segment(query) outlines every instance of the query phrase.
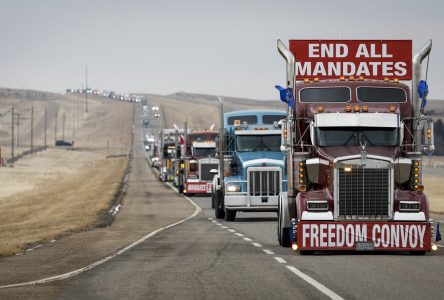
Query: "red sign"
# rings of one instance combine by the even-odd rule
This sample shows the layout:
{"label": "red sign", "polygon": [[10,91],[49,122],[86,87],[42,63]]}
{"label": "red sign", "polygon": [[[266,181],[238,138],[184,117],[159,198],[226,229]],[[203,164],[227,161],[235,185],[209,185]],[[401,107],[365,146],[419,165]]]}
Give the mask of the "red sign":
{"label": "red sign", "polygon": [[317,77],[320,79],[338,79],[341,75],[346,77],[353,76],[357,77],[362,76],[367,79],[373,79],[396,78],[402,80],[411,80],[412,76],[412,40],[289,40],[290,50],[296,58],[296,79],[300,80]]}
{"label": "red sign", "polygon": [[431,228],[429,223],[421,222],[328,222],[302,221],[298,223],[297,240],[299,250],[355,250],[359,243],[371,242],[375,250],[415,250],[426,251],[430,250],[431,244]]}
{"label": "red sign", "polygon": [[190,193],[211,193],[212,191],[212,185],[211,183],[203,182],[199,182],[191,183],[187,182],[186,187],[187,192]]}

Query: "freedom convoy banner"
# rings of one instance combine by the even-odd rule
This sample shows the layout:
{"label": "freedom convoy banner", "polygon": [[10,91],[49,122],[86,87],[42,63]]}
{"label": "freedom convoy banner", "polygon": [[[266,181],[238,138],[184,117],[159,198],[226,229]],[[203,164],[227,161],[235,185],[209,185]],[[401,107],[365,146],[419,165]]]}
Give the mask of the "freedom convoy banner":
{"label": "freedom convoy banner", "polygon": [[297,240],[299,249],[304,250],[413,250],[426,251],[430,250],[431,240],[431,229],[429,223],[407,222],[340,222],[302,221],[298,223]]}
{"label": "freedom convoy banner", "polygon": [[358,77],[362,76],[366,79],[377,79],[381,80],[385,78],[404,80],[411,80],[412,76],[412,40],[290,40],[289,44],[290,50],[296,58],[296,80],[302,80],[306,78],[333,79],[338,79],[341,75],[346,77],[353,76]]}

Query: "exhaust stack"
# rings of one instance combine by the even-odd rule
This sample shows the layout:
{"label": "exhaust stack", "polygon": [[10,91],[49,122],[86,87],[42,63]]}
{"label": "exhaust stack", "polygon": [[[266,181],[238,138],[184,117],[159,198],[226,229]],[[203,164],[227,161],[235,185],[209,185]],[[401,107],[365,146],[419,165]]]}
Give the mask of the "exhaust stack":
{"label": "exhaust stack", "polygon": [[421,137],[422,127],[421,122],[419,119],[421,116],[421,108],[420,110],[421,104],[420,99],[418,91],[418,86],[422,76],[422,63],[425,58],[429,55],[432,47],[432,40],[429,40],[419,52],[414,55],[413,62],[413,67],[412,90],[412,99],[416,121],[415,130],[415,134],[414,134],[416,142],[415,145],[415,152],[421,152]]}
{"label": "exhaust stack", "polygon": [[218,96],[219,107],[220,119],[219,140],[219,146],[218,144],[219,150],[219,165],[220,175],[219,173],[220,182],[221,186],[223,186],[224,178],[224,157],[223,153],[224,137],[223,139],[224,133],[224,107],[223,109],[224,103],[223,98]]}

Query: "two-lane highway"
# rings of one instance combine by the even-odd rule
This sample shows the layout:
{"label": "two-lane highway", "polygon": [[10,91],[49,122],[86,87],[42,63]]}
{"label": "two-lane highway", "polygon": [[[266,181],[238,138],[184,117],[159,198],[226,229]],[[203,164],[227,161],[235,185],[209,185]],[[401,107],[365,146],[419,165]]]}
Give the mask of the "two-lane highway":
{"label": "two-lane highway", "polygon": [[294,298],[397,299],[417,299],[426,296],[432,298],[441,298],[444,272],[441,266],[442,256],[441,252],[429,253],[425,256],[414,256],[402,253],[381,254],[377,253],[322,253],[309,256],[302,256],[288,249],[279,247],[276,240],[276,213],[239,213],[235,222],[227,222],[214,219],[209,197],[194,197],[191,199],[202,208],[202,212],[192,219],[175,227],[163,231],[123,254],[104,264],[68,280],[52,283],[57,290],[56,298],[67,299],[120,299],[124,298],[139,299],[155,298],[160,299],[192,299],[221,298],[227,299],[242,298],[247,299]]}

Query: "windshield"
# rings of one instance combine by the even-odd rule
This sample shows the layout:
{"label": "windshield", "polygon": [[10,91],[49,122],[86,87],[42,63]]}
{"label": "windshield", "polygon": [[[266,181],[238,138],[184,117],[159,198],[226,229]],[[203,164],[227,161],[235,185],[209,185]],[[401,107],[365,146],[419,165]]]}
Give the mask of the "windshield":
{"label": "windshield", "polygon": [[237,135],[237,151],[244,152],[267,151],[280,151],[281,139],[281,135]]}
{"label": "windshield", "polygon": [[214,148],[193,148],[194,156],[198,157],[215,156],[216,152],[216,149]]}
{"label": "windshield", "polygon": [[323,87],[324,88],[305,88],[300,90],[299,97],[300,102],[312,103],[321,102],[346,102],[350,101],[351,93],[350,89],[346,87],[331,87],[327,88]]}
{"label": "windshield", "polygon": [[399,88],[390,88],[368,87],[359,87],[357,90],[357,97],[359,101],[364,102],[394,102],[399,103],[406,102],[406,94],[404,90]]}
{"label": "windshield", "polygon": [[317,146],[358,146],[362,145],[373,146],[398,146],[398,128],[386,128],[364,127],[318,127],[316,132]]}

